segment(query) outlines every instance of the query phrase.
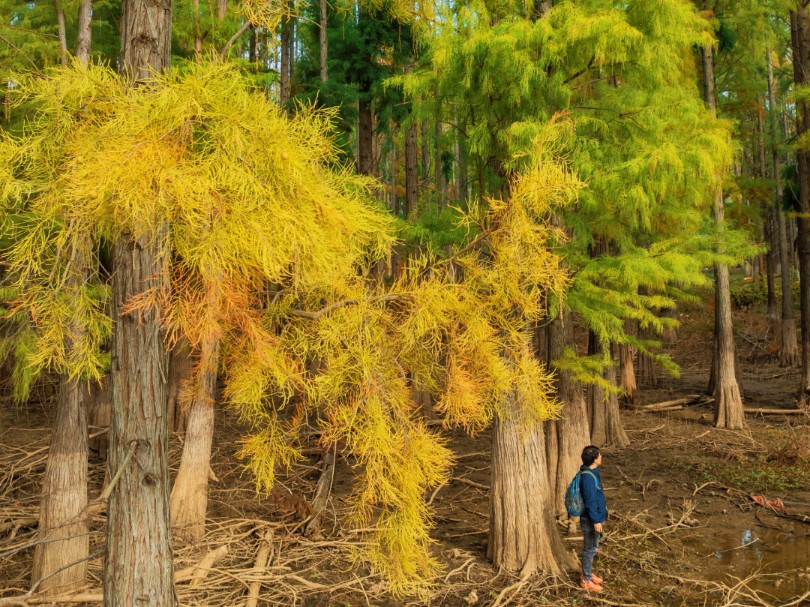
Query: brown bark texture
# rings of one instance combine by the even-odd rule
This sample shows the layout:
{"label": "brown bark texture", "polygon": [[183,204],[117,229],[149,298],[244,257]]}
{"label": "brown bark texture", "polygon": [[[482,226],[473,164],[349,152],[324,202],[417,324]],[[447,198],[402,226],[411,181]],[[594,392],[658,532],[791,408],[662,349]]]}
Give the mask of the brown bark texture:
{"label": "brown bark texture", "polygon": [[[768,247],[768,251],[764,255],[767,290],[767,318],[772,321],[776,321],[778,317],[778,308],[776,298],[775,277],[776,261],[775,256],[778,249],[775,226],[771,205],[765,204],[763,216],[763,222],[764,240]],[[759,176],[764,183],[767,179],[767,168],[764,129],[764,122],[762,112],[757,112],[758,140],[758,154]]]}
{"label": "brown bark texture", "polygon": [[167,364],[158,316],[153,308],[126,313],[126,306],[134,298],[152,287],[160,289],[167,276],[161,254],[160,239],[133,239],[125,234],[118,238],[114,247],[116,270],[113,277],[112,409],[108,466],[114,484],[108,503],[107,543],[104,572],[104,607],[172,607],[176,602],[173,580],[169,511],[168,437],[166,413],[166,384]]}
{"label": "brown bark texture", "polygon": [[121,22],[121,51],[118,68],[135,80],[144,80],[155,74],[168,70],[170,64],[171,46],[172,0],[123,0],[122,5]]}
{"label": "brown bark texture", "polygon": [[88,428],[90,436],[88,444],[90,450],[96,453],[100,459],[106,460],[109,444],[109,431],[111,408],[110,377],[106,374],[99,383],[93,382],[88,384],[87,412]]}
{"label": "brown bark texture", "polygon": [[[714,425],[719,428],[740,429],[745,425],[742,397],[736,374],[736,355],[733,329],[728,266],[718,262],[715,266],[715,318],[714,387],[715,404]],[[707,45],[703,49],[703,60],[705,100],[711,110],[716,113],[717,105],[715,89],[713,48]],[[714,209],[714,219],[717,226],[722,226],[724,219],[724,204],[722,188],[718,187],[715,194]]]}
{"label": "brown bark texture", "polygon": [[544,431],[542,426],[529,427],[520,421],[520,404],[514,396],[507,402],[505,415],[496,417],[494,422],[490,498],[490,520],[488,556],[497,568],[519,573],[524,578],[538,572],[549,575],[560,575],[571,565],[568,553],[557,530],[553,492],[549,480]]}
{"label": "brown bark texture", "polygon": [[637,384],[634,363],[634,348],[628,344],[619,344],[619,352],[621,387],[623,396],[628,402],[633,403],[636,401],[637,389]]}
{"label": "brown bark texture", "polygon": [[327,0],[320,0],[319,44],[320,54],[320,80],[325,83],[328,79],[328,68],[327,64],[328,56],[328,4]]}
{"label": "brown bark texture", "polygon": [[202,345],[199,365],[195,375],[196,390],[187,416],[187,426],[180,467],[172,490],[170,502],[172,529],[176,536],[188,542],[198,542],[204,535],[208,496],[208,486],[212,445],[214,429],[214,411],[219,350],[219,336],[211,335]]}
{"label": "brown bark texture", "polygon": [[[573,380],[570,373],[564,370],[559,370],[557,376],[557,394],[562,406],[560,419],[551,421],[545,424],[547,458],[555,516],[565,516],[564,497],[568,484],[579,469],[581,462],[581,451],[590,443],[587,411],[582,386]],[[560,358],[565,347],[573,343],[573,323],[571,318],[556,318],[548,324],[548,357],[551,363]]]}
{"label": "brown bark texture", "polygon": [[185,339],[181,339],[172,349],[169,355],[169,370],[167,392],[167,417],[169,425],[169,432],[185,433],[186,429],[188,408],[191,404],[187,397],[189,391],[184,389],[192,373],[193,362],[190,347]]}
{"label": "brown bark texture", "polygon": [[[800,403],[806,407],[810,406],[810,238],[808,220],[805,214],[810,213],[810,161],[807,150],[801,148],[796,151],[799,183],[799,202],[801,214],[797,217],[798,229],[798,250],[800,283],[801,337],[801,368],[799,392]],[[810,18],[807,7],[800,3],[791,14],[791,25],[794,77],[796,85],[806,85],[810,80]],[[807,130],[810,123],[810,107],[805,99],[797,102],[797,138],[802,137]]]}
{"label": "brown bark texture", "polygon": [[291,95],[291,76],[290,78],[291,55],[292,19],[288,16],[284,16],[281,22],[281,41],[280,50],[281,54],[280,71],[280,103],[283,107],[290,101]]}
{"label": "brown bark texture", "polygon": [[81,64],[86,66],[90,61],[92,30],[92,0],[80,0],[77,24],[78,29],[77,38],[76,57]]}
{"label": "brown bark texture", "polygon": [[787,367],[795,367],[799,362],[799,356],[797,344],[797,337],[791,289],[791,262],[789,254],[786,219],[784,211],[782,207],[783,191],[781,157],[776,143],[778,132],[776,125],[776,98],[772,62],[769,52],[768,61],[768,82],[769,108],[771,116],[772,158],[775,187],[774,214],[776,227],[776,241],[778,245],[778,256],[780,265],[781,307],[781,323],[779,359],[780,366]]}
{"label": "brown bark texture", "polygon": [[55,0],[55,7],[57,19],[57,26],[59,42],[60,56],[61,66],[68,66],[68,56],[66,31],[65,16],[61,0]]}
{"label": "brown bark texture", "polygon": [[[612,361],[602,370],[603,379],[613,388],[607,389],[601,385],[595,384],[589,387],[589,395],[588,408],[590,420],[591,436],[591,442],[599,447],[609,445],[623,447],[629,444],[629,439],[624,429],[619,409],[615,366]],[[598,337],[591,332],[589,340],[589,354],[599,354],[604,351]]]}
{"label": "brown bark texture", "polygon": [[59,397],[42,488],[39,527],[39,541],[35,549],[32,571],[32,583],[46,594],[58,594],[77,590],[84,586],[89,552],[88,529],[85,511],[87,504],[88,452],[85,400],[87,384],[81,379],[62,376],[59,385]]}

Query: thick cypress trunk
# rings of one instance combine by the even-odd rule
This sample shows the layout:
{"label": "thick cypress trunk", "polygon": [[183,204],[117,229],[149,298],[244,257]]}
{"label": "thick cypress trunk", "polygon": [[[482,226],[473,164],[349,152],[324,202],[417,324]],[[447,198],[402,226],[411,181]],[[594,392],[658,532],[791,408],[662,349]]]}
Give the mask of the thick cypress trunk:
{"label": "thick cypress trunk", "polygon": [[[168,270],[165,249],[166,230],[159,228],[156,233],[137,238],[125,233],[118,237],[114,245],[112,366],[111,373],[112,408],[108,465],[112,487],[108,504],[107,540],[103,581],[105,607],[172,607],[177,603],[174,588],[169,512],[168,423],[166,416],[166,385],[167,363],[158,313],[152,308],[125,313],[125,308],[130,301],[151,288],[164,293],[168,286]],[[122,0],[120,69],[134,80],[147,78],[153,73],[168,70],[171,53],[171,1]]]}
{"label": "thick cypress trunk", "polygon": [[171,519],[173,532],[185,541],[195,542],[200,540],[205,532],[205,518],[207,507],[211,451],[214,429],[214,410],[219,349],[219,337],[211,336],[203,343],[198,371],[195,373],[196,385],[195,395],[187,415],[187,427],[180,467],[171,494]]}
{"label": "thick cypress trunk", "polygon": [[773,75],[773,66],[769,52],[768,61],[768,76],[769,108],[771,116],[771,132],[773,140],[772,153],[772,158],[775,187],[774,213],[776,228],[776,241],[778,245],[778,250],[780,266],[780,280],[782,300],[781,315],[781,338],[779,356],[780,366],[787,367],[792,367],[797,365],[799,361],[796,330],[791,289],[791,262],[789,254],[786,219],[782,206],[783,192],[781,158],[777,145],[777,130],[775,122],[776,110],[776,98]]}
{"label": "thick cypress trunk", "polygon": [[496,416],[493,428],[493,444],[490,497],[490,522],[488,556],[496,567],[520,573],[521,577],[527,577],[536,572],[552,575],[561,575],[570,564],[568,553],[556,528],[554,493],[550,484],[543,427],[539,424],[529,429],[520,420],[521,405],[513,395],[506,404],[505,416]]}
{"label": "thick cypress trunk", "polygon": [[[715,338],[714,367],[715,425],[720,428],[741,429],[745,424],[742,398],[736,374],[736,356],[733,330],[728,267],[722,263],[716,263],[715,268]],[[705,98],[710,109],[715,112],[717,107],[715,91],[713,49],[706,45],[703,49],[703,58]],[[724,205],[722,188],[718,187],[715,194],[714,209],[714,219],[717,226],[721,227],[724,222]]]}
{"label": "thick cypress trunk", "polygon": [[78,28],[76,54],[78,60],[81,64],[86,66],[90,59],[92,31],[92,0],[80,0],[78,15]]}
{"label": "thick cypress trunk", "polygon": [[619,344],[619,350],[620,366],[621,388],[625,399],[630,403],[636,403],[637,385],[634,364],[634,348],[628,344]]}
{"label": "thick cypress trunk", "polygon": [[169,511],[168,439],[166,412],[166,379],[167,367],[159,321],[154,311],[122,313],[128,302],[150,288],[160,288],[167,275],[161,256],[160,239],[145,239],[134,241],[125,234],[115,242],[116,271],[113,277],[113,319],[115,327],[112,356],[112,413],[110,435],[109,469],[112,480],[118,478],[109,499],[107,541],[104,575],[104,607],[158,607],[173,606],[176,602],[173,582]]}
{"label": "thick cypress trunk", "polygon": [[59,388],[59,398],[42,489],[39,526],[39,538],[41,542],[36,546],[33,563],[32,582],[39,585],[39,590],[48,594],[57,594],[77,590],[85,583],[89,548],[86,516],[87,494],[88,451],[85,400],[87,385],[83,380],[61,377]]}
{"label": "thick cypress trunk", "polygon": [[[570,373],[564,370],[559,370],[557,376],[557,395],[563,406],[559,420],[550,421],[545,424],[546,438],[546,449],[554,511],[557,516],[565,516],[564,495],[568,484],[579,469],[581,462],[581,452],[589,443],[588,416],[582,386],[573,380]],[[556,318],[548,325],[548,357],[551,363],[559,359],[565,347],[573,345],[573,324],[570,318]]]}

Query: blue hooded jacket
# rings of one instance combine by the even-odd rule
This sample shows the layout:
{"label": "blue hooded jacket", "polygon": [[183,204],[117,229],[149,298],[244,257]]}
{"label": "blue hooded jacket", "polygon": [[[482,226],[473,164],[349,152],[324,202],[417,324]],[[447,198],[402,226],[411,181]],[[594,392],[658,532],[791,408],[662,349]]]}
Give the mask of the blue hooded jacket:
{"label": "blue hooded jacket", "polygon": [[[600,473],[600,467],[592,469],[588,466],[582,465],[580,471],[586,471],[592,473],[590,474],[584,473],[580,475],[580,487],[583,499],[585,503],[585,511],[582,516],[586,518],[592,523],[601,523],[607,520],[607,515],[606,502],[602,485]],[[597,479],[590,475],[593,474]]]}

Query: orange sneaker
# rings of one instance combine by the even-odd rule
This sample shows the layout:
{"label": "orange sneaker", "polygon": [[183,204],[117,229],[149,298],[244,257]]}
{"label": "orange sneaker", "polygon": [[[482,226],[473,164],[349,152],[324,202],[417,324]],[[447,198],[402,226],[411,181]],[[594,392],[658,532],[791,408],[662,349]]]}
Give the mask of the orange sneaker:
{"label": "orange sneaker", "polygon": [[584,589],[589,592],[594,592],[599,593],[603,592],[603,587],[592,580],[586,580],[582,579],[580,586]]}
{"label": "orange sneaker", "polygon": [[591,577],[592,581],[598,585],[603,585],[604,581],[602,577],[598,576],[596,573],[592,573]]}

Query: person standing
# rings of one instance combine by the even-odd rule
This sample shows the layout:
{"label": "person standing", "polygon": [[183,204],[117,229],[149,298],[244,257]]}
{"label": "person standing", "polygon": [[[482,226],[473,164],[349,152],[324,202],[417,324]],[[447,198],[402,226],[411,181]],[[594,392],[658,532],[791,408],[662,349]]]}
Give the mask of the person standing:
{"label": "person standing", "polygon": [[581,457],[583,464],[580,469],[581,475],[580,483],[581,491],[585,506],[585,510],[580,517],[580,525],[583,533],[582,572],[581,587],[590,592],[603,592],[603,578],[593,573],[593,562],[598,552],[599,542],[603,532],[603,526],[607,518],[606,502],[602,486],[600,474],[602,455],[598,447],[590,445],[584,448]]}

